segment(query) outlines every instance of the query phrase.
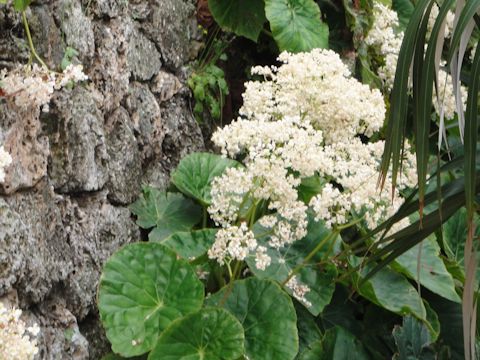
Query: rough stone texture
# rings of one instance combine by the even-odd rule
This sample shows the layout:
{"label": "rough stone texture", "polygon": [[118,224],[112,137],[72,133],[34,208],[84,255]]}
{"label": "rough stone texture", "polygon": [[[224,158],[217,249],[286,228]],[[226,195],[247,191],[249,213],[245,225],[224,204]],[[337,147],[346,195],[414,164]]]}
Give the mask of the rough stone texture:
{"label": "rough stone texture", "polygon": [[47,137],[41,133],[41,125],[38,117],[40,112],[27,110],[25,111],[11,108],[5,105],[0,111],[0,140],[4,146],[16,161],[6,170],[6,177],[4,183],[0,185],[0,193],[10,194],[18,190],[34,186],[40,179],[46,175],[47,169],[47,161],[49,153],[49,145]]}
{"label": "rough stone texture", "polygon": [[13,63],[18,62],[24,63],[28,61],[29,55],[26,42],[19,30],[20,15],[11,8],[7,8],[0,12],[0,29],[10,29],[10,31],[2,31],[0,38],[0,68],[7,67],[7,68],[12,67]]}
{"label": "rough stone texture", "polygon": [[64,35],[65,43],[68,46],[73,48],[78,52],[78,56],[81,62],[85,64],[89,63],[93,57],[95,49],[95,44],[92,21],[83,13],[81,5],[78,1],[72,0],[62,0],[55,3],[56,6],[54,14],[56,20],[60,25],[60,29]]}
{"label": "rough stone texture", "polygon": [[[102,104],[105,112],[111,112],[120,106],[120,102],[128,92],[130,73],[128,68],[126,55],[128,47],[129,39],[133,30],[133,24],[129,18],[117,18],[110,21],[101,21],[95,23],[94,28],[96,51],[94,62],[92,68],[86,70],[91,79],[95,82],[96,88],[103,96]],[[146,63],[150,59],[141,59]]]}
{"label": "rough stone texture", "polygon": [[31,6],[29,14],[29,25],[33,35],[32,36],[38,52],[45,54],[46,62],[49,67],[55,67],[55,65],[60,63],[62,59],[64,51],[64,45],[61,36],[60,28],[59,30],[55,23],[53,15],[47,6]]}
{"label": "rough stone texture", "polygon": [[53,98],[50,113],[48,117],[48,131],[51,147],[51,155],[49,165],[49,174],[56,190],[62,192],[96,191],[103,188],[108,178],[107,162],[108,157],[106,149],[102,114],[97,107],[95,100],[87,89],[78,86],[71,91],[65,90],[59,93]]}
{"label": "rough stone texture", "polygon": [[34,241],[28,232],[28,228],[22,221],[21,217],[10,209],[7,203],[2,199],[0,199],[0,244],[3,244],[0,248],[0,294],[5,294],[19,279],[23,277],[25,270],[25,257],[21,250],[34,246]]}
{"label": "rough stone texture", "polygon": [[[135,79],[140,80],[149,80],[157,73],[158,73],[161,67],[160,54],[155,48],[155,44],[142,34],[139,30],[135,28],[132,35],[129,40],[127,55],[128,68]],[[149,61],[144,61],[149,58]]]}
{"label": "rough stone texture", "polygon": [[176,165],[182,157],[191,152],[203,149],[204,145],[200,128],[197,123],[192,114],[188,103],[184,97],[177,95],[169,101],[162,104],[162,110],[165,119],[166,133],[162,146],[166,168],[170,168]]}
{"label": "rough stone texture", "polygon": [[182,90],[182,84],[178,78],[174,75],[164,71],[160,71],[156,76],[153,81],[151,88],[153,93],[156,95],[159,102],[163,102],[171,99],[171,98]]}
{"label": "rough stone texture", "polygon": [[93,8],[93,12],[99,17],[108,17],[112,18],[117,17],[121,15],[125,15],[125,12],[128,6],[128,0],[96,0],[94,4],[90,4]]}
{"label": "rough stone texture", "polygon": [[89,358],[89,344],[86,338],[80,332],[77,320],[73,314],[66,308],[63,298],[55,296],[45,301],[32,311],[26,315],[32,323],[35,322],[41,326],[42,330],[39,339],[39,354],[38,358],[48,360],[66,359],[81,360]]}
{"label": "rough stone texture", "polygon": [[143,159],[150,159],[162,153],[162,145],[165,135],[165,125],[161,114],[160,107],[152,92],[150,91],[148,86],[140,83],[132,83],[130,89],[129,94],[126,100],[126,106],[130,114],[134,130],[137,137]]}
{"label": "rough stone texture", "polygon": [[[36,0],[27,12],[37,50],[50,67],[58,71],[66,47],[73,47],[79,53],[73,61],[82,63],[90,81],[55,93],[48,113],[20,112],[7,100],[0,98],[0,143],[12,154],[13,163],[7,170],[5,183],[0,185],[0,237],[0,300],[22,308],[27,323],[38,322],[42,328],[39,340],[40,353],[36,359],[69,360],[100,359],[109,349],[95,304],[96,289],[103,264],[121,245],[140,240],[141,235],[127,206],[137,198],[142,184],[149,183],[162,188],[168,185],[169,173],[183,155],[204,148],[204,142],[199,128],[191,113],[188,100],[189,92],[185,84],[185,65],[191,56],[194,24],[194,0]],[[8,69],[27,62],[29,56],[19,15],[6,5],[0,5],[0,67]]]}
{"label": "rough stone texture", "polygon": [[192,3],[187,1],[169,0],[153,0],[151,7],[151,11],[148,22],[142,24],[145,31],[152,39],[160,50],[165,64],[172,69],[177,69],[189,59],[190,52],[191,26],[192,16],[194,12],[195,8]]}
{"label": "rough stone texture", "polygon": [[139,184],[138,180],[142,173],[141,160],[141,156],[132,126],[128,112],[123,108],[118,108],[107,120],[106,124],[107,138],[107,149],[109,157],[108,170],[109,168],[109,180],[107,184],[109,200],[115,203],[124,204],[128,204],[134,201],[139,191]]}

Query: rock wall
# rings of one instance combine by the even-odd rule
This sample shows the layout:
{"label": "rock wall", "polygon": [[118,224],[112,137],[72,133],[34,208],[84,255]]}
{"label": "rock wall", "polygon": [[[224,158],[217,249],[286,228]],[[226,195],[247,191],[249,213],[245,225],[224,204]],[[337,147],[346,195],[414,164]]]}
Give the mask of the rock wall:
{"label": "rock wall", "polygon": [[[122,245],[140,239],[140,233],[127,207],[139,194],[142,184],[166,185],[169,172],[184,154],[204,147],[201,132],[191,113],[188,90],[185,86],[186,64],[195,56],[192,45],[198,36],[192,0],[40,0],[32,3],[27,13],[36,49],[52,69],[57,69],[68,46],[79,52],[73,61],[84,64],[84,70],[90,79],[86,84],[57,92],[51,102],[49,112],[36,116],[15,110],[6,99],[0,100],[0,143],[12,154],[13,163],[7,170],[5,182],[0,188],[0,299],[22,307],[27,320],[41,324],[39,359],[100,359],[109,349],[99,322],[95,299],[99,276],[105,260]],[[29,55],[19,14],[14,12],[10,6],[0,5],[0,70],[28,62]]]}

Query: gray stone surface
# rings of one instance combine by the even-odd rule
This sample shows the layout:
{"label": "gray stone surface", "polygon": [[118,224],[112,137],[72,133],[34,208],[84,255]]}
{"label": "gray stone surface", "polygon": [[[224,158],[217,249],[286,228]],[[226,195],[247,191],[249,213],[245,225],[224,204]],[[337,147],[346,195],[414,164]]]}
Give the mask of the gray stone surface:
{"label": "gray stone surface", "polygon": [[61,62],[64,52],[64,44],[62,40],[60,29],[56,26],[53,15],[47,6],[30,6],[28,13],[28,21],[32,34],[34,43],[37,51],[42,57],[49,67],[54,68]]}
{"label": "gray stone surface", "polygon": [[162,113],[165,119],[166,132],[164,141],[162,145],[165,168],[170,169],[178,164],[179,160],[187,154],[194,151],[200,151],[204,149],[204,143],[201,131],[192,113],[187,100],[183,96],[177,95],[168,101],[162,104]]}
{"label": "gray stone surface", "polygon": [[108,194],[108,199],[114,203],[126,205],[132,203],[136,198],[140,190],[140,185],[139,180],[142,170],[141,154],[133,131],[128,112],[123,108],[119,108],[106,120],[107,144],[107,151],[109,156],[108,167],[109,179],[107,184]]}
{"label": "gray stone surface", "polygon": [[157,98],[160,103],[171,99],[171,98],[182,90],[183,86],[179,79],[174,75],[170,73],[164,71],[160,71],[153,80],[151,88],[152,92],[156,95]]}
{"label": "gray stone surface", "polygon": [[16,212],[12,211],[6,202],[0,198],[0,244],[3,246],[0,246],[0,296],[5,296],[15,283],[24,276],[25,270],[25,254],[22,253],[22,250],[34,246],[34,240],[29,234],[27,226],[23,223],[21,218]]}
{"label": "gray stone surface", "polygon": [[151,41],[136,28],[135,27],[129,40],[127,52],[127,59],[128,67],[133,77],[137,80],[150,80],[154,75],[158,73],[161,67],[160,54],[157,50],[154,43]]}
{"label": "gray stone surface", "polygon": [[95,57],[92,67],[86,70],[88,74],[95,84],[95,88],[100,92],[103,97],[101,102],[102,108],[105,112],[111,112],[120,106],[122,100],[128,92],[129,85],[130,71],[128,68],[126,56],[130,37],[134,26],[129,17],[124,18],[116,18],[109,21],[101,21],[95,22],[94,28],[95,42],[96,46]]}
{"label": "gray stone surface", "polygon": [[125,13],[128,7],[128,0],[97,0],[89,4],[92,8],[95,15],[99,17],[106,17],[113,18],[118,17],[122,15],[126,15]]}
{"label": "gray stone surface", "polygon": [[27,318],[41,326],[41,332],[38,340],[39,344],[39,354],[37,357],[43,360],[57,360],[61,359],[84,360],[89,359],[89,342],[80,332],[77,320],[73,314],[66,308],[63,298],[55,296],[44,302],[34,310],[26,313]]}
{"label": "gray stone surface", "polygon": [[0,107],[0,140],[5,148],[15,160],[7,169],[4,183],[0,185],[0,193],[10,194],[16,191],[34,186],[40,179],[47,175],[47,163],[49,152],[49,145],[48,138],[41,132],[41,124],[39,120],[39,111],[21,110],[12,107],[7,104]]}
{"label": "gray stone surface", "polygon": [[190,1],[168,0],[153,0],[151,6],[150,21],[142,24],[145,31],[157,45],[161,52],[165,64],[172,69],[177,69],[189,60],[191,32],[191,27],[190,25],[195,8]]}
{"label": "gray stone surface", "polygon": [[141,151],[142,159],[149,160],[154,158],[162,154],[162,145],[165,135],[165,124],[161,112],[160,107],[154,95],[149,89],[150,88],[146,85],[137,82],[130,85],[129,93],[125,101],[126,107],[130,114],[134,131],[137,137],[139,146]]}
{"label": "gray stone surface", "polygon": [[96,103],[90,92],[81,86],[77,86],[72,90],[63,90],[55,95],[52,101],[51,109],[48,115],[48,133],[51,149],[49,165],[49,174],[56,190],[62,192],[96,191],[103,188],[108,178],[107,162],[108,158],[106,148],[102,114],[97,107]]}
{"label": "gray stone surface", "polygon": [[[35,360],[70,360],[99,359],[110,349],[99,320],[95,302],[96,290],[103,265],[110,255],[126,243],[140,240],[140,232],[127,206],[137,198],[142,184],[149,183],[162,188],[167,187],[170,171],[186,153],[203,148],[204,144],[200,130],[191,113],[187,100],[188,92],[182,70],[189,58],[193,11],[192,0],[37,0],[28,13],[36,46],[49,65],[58,70],[66,47],[74,47],[79,55],[73,61],[83,63],[89,82],[54,94],[49,113],[21,112],[0,99],[0,143],[12,154],[13,164],[7,169],[5,183],[0,186],[0,302],[15,293],[14,305],[22,308],[28,323],[38,322],[42,328],[39,341],[40,353]],[[0,69],[11,68],[28,61],[23,31],[18,14],[5,5],[0,6]]]}
{"label": "gray stone surface", "polygon": [[95,49],[95,42],[92,21],[84,14],[80,2],[76,0],[62,0],[55,3],[54,15],[57,22],[64,36],[65,45],[74,48],[78,53],[78,57],[81,62],[86,65],[90,62],[93,57]]}

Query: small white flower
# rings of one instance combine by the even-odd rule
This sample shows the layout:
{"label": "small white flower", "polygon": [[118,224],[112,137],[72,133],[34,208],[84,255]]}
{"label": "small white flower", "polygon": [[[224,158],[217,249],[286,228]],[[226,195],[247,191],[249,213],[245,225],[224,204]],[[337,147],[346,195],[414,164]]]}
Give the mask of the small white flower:
{"label": "small white flower", "polygon": [[3,183],[5,179],[5,168],[9,166],[12,162],[12,158],[10,154],[6,151],[5,150],[3,146],[0,146],[0,183]]}
{"label": "small white flower", "polygon": [[285,285],[285,286],[291,290],[293,295],[298,301],[302,302],[305,306],[310,307],[312,306],[312,303],[305,298],[307,297],[305,297],[311,290],[307,285],[303,284],[298,281],[296,276],[294,274],[289,280]]}
{"label": "small white flower", "polygon": [[[34,338],[39,334],[40,330],[37,324],[27,328],[24,322],[20,319],[22,312],[20,309],[8,309],[0,301],[0,359],[11,360],[32,360],[38,352],[37,342]],[[26,333],[29,332],[31,336]]]}
{"label": "small white flower", "polygon": [[259,246],[257,249],[255,257],[255,264],[256,268],[260,270],[264,270],[269,266],[271,262],[271,257],[266,254],[267,248],[263,246]]}

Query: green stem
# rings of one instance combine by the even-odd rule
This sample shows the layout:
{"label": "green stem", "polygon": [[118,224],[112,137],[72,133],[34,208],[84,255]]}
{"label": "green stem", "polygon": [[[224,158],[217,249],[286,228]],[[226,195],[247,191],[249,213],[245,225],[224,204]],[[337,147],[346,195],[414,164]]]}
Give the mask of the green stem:
{"label": "green stem", "polygon": [[224,295],[220,300],[218,304],[219,307],[222,307],[230,295],[233,288],[233,283],[237,275],[241,269],[241,261],[236,261],[233,272],[232,274],[231,268],[229,263],[227,263],[228,269],[231,276]]}
{"label": "green stem", "polygon": [[236,261],[233,271],[233,275],[230,281],[232,284],[239,275],[239,274],[241,267],[241,261]]}
{"label": "green stem", "polygon": [[295,267],[289,275],[282,283],[283,286],[295,275],[307,264],[310,262],[310,261],[321,248],[330,240],[338,235],[338,233],[335,229],[335,231],[331,232],[324,237],[318,244],[305,258],[303,262]]}
{"label": "green stem", "polygon": [[40,57],[37,53],[34,46],[31,35],[28,23],[26,16],[26,12],[22,10],[22,19],[25,30],[27,37],[31,55],[41,64],[44,68],[48,69],[48,67],[45,63]]}
{"label": "green stem", "polygon": [[230,281],[231,282],[232,277],[233,279],[233,274],[230,264],[230,262],[227,262],[226,265],[228,270]]}
{"label": "green stem", "polygon": [[249,222],[249,229],[251,230],[253,227],[255,221],[255,217],[257,206],[257,204],[259,203],[255,202],[251,210],[251,212]]}
{"label": "green stem", "polygon": [[365,216],[365,215],[362,216],[348,223],[341,225],[339,225],[335,226],[336,230],[343,230],[359,223],[363,220],[364,220]]}

